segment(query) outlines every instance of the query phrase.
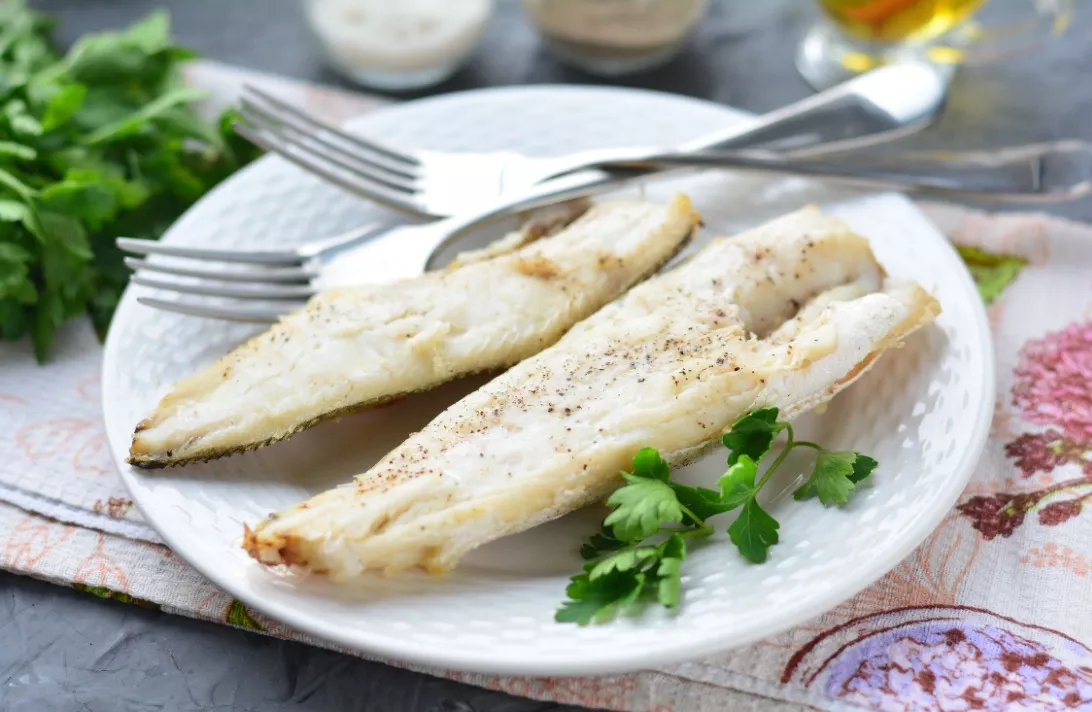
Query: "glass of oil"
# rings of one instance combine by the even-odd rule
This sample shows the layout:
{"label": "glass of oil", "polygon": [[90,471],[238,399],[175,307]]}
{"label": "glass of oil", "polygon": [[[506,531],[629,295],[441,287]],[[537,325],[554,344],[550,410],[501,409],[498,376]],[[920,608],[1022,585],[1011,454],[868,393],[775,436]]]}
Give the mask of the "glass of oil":
{"label": "glass of oil", "polygon": [[[1018,51],[1066,28],[1074,0],[1024,0],[1029,11],[1023,20],[990,27],[976,21],[975,16],[988,0],[817,0],[824,17],[809,30],[798,50],[797,65],[804,78],[817,89],[825,89],[875,67],[902,59],[925,59],[944,64],[984,61]],[[994,0],[1011,4],[1018,0]]]}

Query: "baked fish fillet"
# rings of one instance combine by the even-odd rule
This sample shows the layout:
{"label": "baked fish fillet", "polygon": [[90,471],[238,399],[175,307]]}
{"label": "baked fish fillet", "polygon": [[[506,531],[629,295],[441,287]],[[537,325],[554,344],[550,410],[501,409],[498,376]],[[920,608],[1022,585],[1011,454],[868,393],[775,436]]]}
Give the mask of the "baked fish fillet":
{"label": "baked fish fillet", "polygon": [[354,482],[320,494],[245,531],[244,548],[262,564],[292,564],[343,581],[371,568],[391,572],[418,565],[435,572],[451,569],[466,552],[493,539],[529,528],[607,496],[621,481],[618,474],[642,446],[653,446],[677,463],[691,459],[748,410],[775,405],[788,417],[827,401],[861,375],[883,351],[938,314],[938,303],[915,284],[888,284],[865,239],[852,234],[845,224],[809,207],[734,238],[714,241],[677,269],[651,279],[574,327],[559,343],[522,362],[447,409]]}
{"label": "baked fish fillet", "polygon": [[313,297],[308,304],[204,370],[177,383],[146,419],[137,425],[128,462],[140,467],[154,468],[213,458],[258,447],[287,437],[318,422],[405,394],[431,388],[462,375],[507,367],[556,342],[569,328],[657,270],[683,246],[700,221],[686,197],[678,196],[667,207],[633,200],[600,203],[556,234],[521,245],[515,242],[509,252],[478,253],[462,260],[460,266],[389,284],[332,290]]}

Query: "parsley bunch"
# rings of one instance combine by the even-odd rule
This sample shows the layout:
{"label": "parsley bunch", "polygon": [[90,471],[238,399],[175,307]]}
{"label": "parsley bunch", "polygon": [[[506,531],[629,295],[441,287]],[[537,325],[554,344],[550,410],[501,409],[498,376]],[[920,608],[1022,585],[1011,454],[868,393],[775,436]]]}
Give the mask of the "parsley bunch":
{"label": "parsley bunch", "polygon": [[47,358],[56,329],[69,318],[88,313],[102,336],[129,275],[113,240],[119,235],[158,236],[190,205],[258,153],[232,133],[228,116],[217,127],[202,120],[188,105],[202,94],[182,83],[181,66],[193,53],[170,42],[167,14],[158,12],[120,32],[86,35],[63,58],[49,42],[50,18],[26,8],[21,0],[0,1],[0,339],[32,337],[39,362]]}
{"label": "parsley bunch", "polygon": [[[671,481],[669,465],[654,448],[643,448],[633,459],[631,472],[621,472],[625,484],[606,501],[612,511],[604,520],[602,530],[580,549],[587,562],[582,573],[573,577],[566,591],[568,598],[554,616],[557,621],[583,624],[606,621],[640,601],[657,601],[668,609],[677,607],[681,599],[681,573],[689,539],[707,537],[716,530],[707,521],[717,515],[739,509],[739,514],[726,531],[742,556],[755,564],[766,561],[770,547],[778,543],[779,522],[756,502],[759,492],[793,449],[804,446],[817,452],[811,476],[793,493],[797,501],[816,495],[824,505],[844,504],[876,467],[876,460],[857,452],[828,450],[813,442],[795,440],[791,424],[779,421],[777,407],[753,411],[736,422],[721,441],[728,450],[728,468],[712,490]],[[781,431],[788,433],[784,448],[759,478],[759,464],[768,454]]]}

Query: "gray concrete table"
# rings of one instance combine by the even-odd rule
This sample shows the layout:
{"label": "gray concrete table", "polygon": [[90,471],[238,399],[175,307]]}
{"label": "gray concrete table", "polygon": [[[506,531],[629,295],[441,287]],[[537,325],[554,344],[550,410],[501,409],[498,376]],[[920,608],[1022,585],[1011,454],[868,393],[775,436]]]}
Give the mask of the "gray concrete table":
{"label": "gray concrete table", "polygon": [[[99,600],[73,591],[0,572],[0,712],[124,712],[130,710],[206,710],[340,712],[359,710],[390,712],[525,712],[572,709],[520,699],[263,636]],[[912,140],[913,145],[983,148],[1011,143],[1076,138],[1092,140],[1092,4],[1081,0],[1073,28],[1064,39],[1040,51],[987,66],[959,71],[947,112],[940,124]],[[809,93],[791,64],[794,45],[814,13],[813,3],[802,0],[725,0],[714,4],[691,45],[673,64],[621,83],[697,96],[757,112],[767,111]],[[32,4],[59,15],[58,40],[67,45],[84,32],[120,26],[163,4],[171,9],[177,39],[211,58],[304,79],[342,85],[341,79],[324,68],[303,27],[299,0],[171,0],[32,0]],[[592,83],[601,81],[558,64],[539,43],[513,0],[502,0],[481,54],[435,93],[485,86],[538,83]],[[1052,209],[1056,214],[1092,221],[1092,201]]]}

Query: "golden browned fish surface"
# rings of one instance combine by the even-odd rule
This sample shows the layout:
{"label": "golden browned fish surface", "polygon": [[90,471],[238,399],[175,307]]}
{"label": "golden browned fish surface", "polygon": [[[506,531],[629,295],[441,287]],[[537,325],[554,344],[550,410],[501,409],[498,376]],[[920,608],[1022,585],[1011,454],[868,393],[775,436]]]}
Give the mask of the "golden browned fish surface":
{"label": "golden browned fish surface", "polygon": [[431,388],[462,375],[510,366],[556,342],[570,327],[657,270],[684,245],[700,219],[682,195],[666,206],[634,201],[609,201],[594,207],[558,233],[502,252],[493,251],[464,258],[460,266],[389,284],[333,290],[317,295],[304,307],[202,371],[177,383],[151,414],[136,427],[128,462],[141,467],[162,467],[244,451],[283,439],[320,421],[408,393]]}
{"label": "golden browned fish surface", "polygon": [[862,374],[881,352],[936,316],[940,306],[916,284],[889,284],[865,241],[839,221],[807,208],[729,240],[717,239],[677,269],[649,280],[573,328],[555,345],[526,360],[458,402],[352,482],[273,515],[245,532],[244,548],[264,565],[289,564],[345,581],[367,570],[395,571],[418,565],[437,572],[452,568],[466,552],[488,541],[532,527],[606,496],[620,481],[618,475],[639,448],[652,445],[677,463],[690,458],[749,410],[776,405],[787,418],[823,403]]}

